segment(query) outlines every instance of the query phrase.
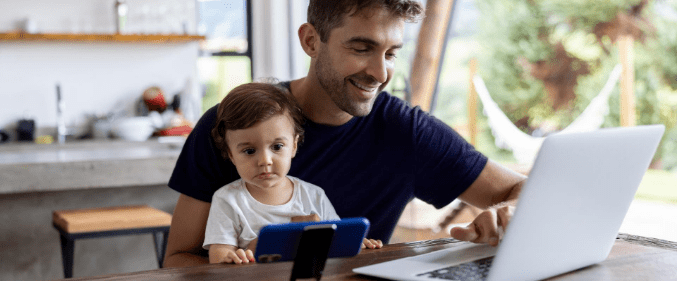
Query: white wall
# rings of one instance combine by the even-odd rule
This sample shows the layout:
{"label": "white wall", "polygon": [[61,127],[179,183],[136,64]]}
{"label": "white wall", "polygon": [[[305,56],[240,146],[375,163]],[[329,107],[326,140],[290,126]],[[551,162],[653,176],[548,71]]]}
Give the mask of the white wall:
{"label": "white wall", "polygon": [[273,77],[282,81],[300,78],[307,75],[306,56],[301,47],[298,39],[297,32],[300,25],[306,22],[308,0],[253,0],[252,6],[253,14],[253,41],[254,79]]}
{"label": "white wall", "polygon": [[[26,117],[35,119],[37,128],[56,127],[56,83],[60,83],[66,106],[64,117],[67,125],[76,126],[83,125],[85,114],[102,114],[121,109],[133,112],[134,103],[148,86],[160,86],[167,97],[172,97],[183,89],[186,82],[189,78],[192,101],[184,98],[183,103],[197,106],[199,98],[196,62],[198,51],[198,43],[176,44],[124,43],[108,42],[56,42],[0,41],[0,128],[12,129],[18,119]],[[18,22],[27,17],[34,21],[39,32],[54,33],[114,33],[113,0],[0,0],[0,32],[9,32],[15,29]],[[130,10],[128,29],[134,32],[171,32],[182,33],[184,21],[189,32],[193,33],[196,25],[195,0],[127,0]],[[191,108],[188,118],[195,120],[199,111]]]}

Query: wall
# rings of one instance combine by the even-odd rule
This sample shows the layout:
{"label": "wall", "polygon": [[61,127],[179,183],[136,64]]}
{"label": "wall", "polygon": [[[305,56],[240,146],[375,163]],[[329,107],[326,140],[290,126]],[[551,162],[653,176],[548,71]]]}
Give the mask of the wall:
{"label": "wall", "polygon": [[308,0],[252,0],[253,17],[252,22],[253,43],[254,79],[273,77],[281,81],[301,78],[307,75],[308,63],[309,59],[301,47],[297,33],[298,29],[306,20]]}
{"label": "wall", "polygon": [[[148,86],[159,85],[169,97],[181,91],[189,78],[188,96],[199,106],[198,80],[196,66],[198,43],[176,44],[40,42],[15,42],[0,41],[0,129],[8,129],[11,133],[17,120],[24,117],[34,118],[39,129],[37,134],[51,133],[56,124],[56,83],[60,84],[66,106],[64,116],[67,124],[74,127],[84,125],[86,114],[104,114],[111,111],[132,112],[136,101]],[[53,210],[136,204],[147,204],[171,213],[179,194],[164,186],[143,186],[137,187],[0,195],[0,280],[47,280],[63,278],[59,237],[51,222],[51,214]],[[110,33],[114,32],[113,0],[0,0],[0,32],[12,32],[20,21],[27,17],[33,20],[38,32],[55,33]],[[157,269],[151,235],[137,235],[121,237],[88,239],[75,242],[74,277],[79,277]],[[130,32],[183,32],[184,21],[187,31],[195,33],[195,0],[127,0],[130,9],[129,26]],[[160,16],[163,12],[168,18],[177,20],[165,21]],[[196,113],[187,116],[196,121],[199,107]],[[183,98],[184,105],[190,105],[190,99]]]}
{"label": "wall", "polygon": [[[133,114],[134,104],[145,89],[151,86],[160,86],[169,98],[187,88],[183,100],[189,119],[196,120],[199,116],[199,98],[196,62],[198,54],[198,43],[184,44],[117,43],[113,42],[0,42],[0,128],[12,129],[18,119],[27,117],[35,119],[40,133],[51,133],[50,128],[56,127],[56,83],[60,84],[66,107],[64,115],[66,124],[73,127],[83,126],[86,121],[85,114],[105,114],[114,110]],[[114,33],[113,0],[59,0],[55,1],[39,0],[0,0],[0,32],[12,32],[23,19],[29,18],[34,22],[38,32],[70,33]],[[130,9],[128,31],[136,33],[174,32],[183,33],[184,22],[187,32],[194,33],[196,24],[194,0],[127,0]]]}

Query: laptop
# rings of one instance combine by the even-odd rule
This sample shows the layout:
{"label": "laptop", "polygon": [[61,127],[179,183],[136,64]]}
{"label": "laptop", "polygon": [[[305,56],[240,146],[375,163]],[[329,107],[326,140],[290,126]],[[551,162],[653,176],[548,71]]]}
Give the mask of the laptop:
{"label": "laptop", "polygon": [[651,125],[625,128],[614,128],[582,133],[559,133],[547,137],[539,151],[528,179],[523,188],[515,212],[499,246],[462,242],[457,246],[429,253],[353,269],[355,273],[382,278],[400,280],[539,280],[588,266],[605,260],[611,250],[618,232],[635,193],[652,159],[665,129],[663,125]]}

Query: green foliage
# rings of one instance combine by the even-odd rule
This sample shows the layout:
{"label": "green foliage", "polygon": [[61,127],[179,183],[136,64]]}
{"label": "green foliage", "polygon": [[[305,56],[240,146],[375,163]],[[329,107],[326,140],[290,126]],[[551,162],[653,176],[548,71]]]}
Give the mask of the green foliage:
{"label": "green foliage", "polygon": [[564,24],[571,25],[576,28],[582,29],[590,32],[594,26],[599,23],[608,22],[614,19],[619,12],[628,10],[633,6],[638,4],[642,0],[542,0],[536,2],[542,12],[547,14],[552,15],[551,20],[548,24]]}
{"label": "green foliage", "polygon": [[202,57],[198,59],[198,69],[205,88],[204,96],[202,100],[202,112],[204,112],[216,104],[220,103],[230,90],[242,84],[253,81],[250,75],[251,63],[247,57],[222,57],[214,56],[212,57]]}
{"label": "green foliage", "polygon": [[540,39],[551,32],[546,24],[546,16],[533,6],[526,0],[497,1],[489,0],[477,0],[477,6],[482,13],[479,38],[482,48],[482,53],[480,57],[480,73],[484,79],[487,86],[496,102],[503,107],[505,113],[512,120],[518,120],[528,115],[528,110],[544,102],[542,93],[544,92],[543,84],[532,77],[518,64],[520,59],[525,59],[530,62],[552,59],[553,55],[552,47],[545,41]]}
{"label": "green foliage", "polygon": [[[608,38],[602,38],[601,46],[592,32],[597,24],[614,20],[619,12],[627,11],[641,0],[477,0],[477,6],[481,13],[478,40],[483,49],[480,55],[480,72],[493,98],[513,122],[528,117],[531,125],[537,126],[544,122],[555,123],[562,129],[572,122],[601,90],[615,65],[619,63],[618,47]],[[671,6],[677,9],[677,1],[659,1],[658,3],[650,2],[641,16],[649,20],[649,24],[639,22],[640,26],[647,35],[645,42],[635,42],[635,91],[637,115],[637,124],[665,124],[667,131],[657,154],[666,169],[677,169],[677,87],[677,21],[657,12],[653,5]],[[543,82],[531,76],[525,65],[539,61],[548,61],[554,58],[554,46],[561,42],[568,54],[589,64],[590,74],[578,78],[574,103],[572,109],[554,112],[547,103]],[[612,92],[609,104],[610,111],[605,120],[604,127],[619,126],[620,114],[620,93],[618,85]]]}
{"label": "green foliage", "polygon": [[205,91],[205,95],[202,100],[202,113],[203,113],[215,105],[221,102],[222,97],[219,93],[218,88],[218,82],[214,81],[207,81],[204,83]]}
{"label": "green foliage", "polygon": [[[652,50],[660,52],[659,55],[652,56],[653,60],[653,64],[657,65],[662,71],[662,79],[673,89],[677,89],[677,27],[676,29],[677,23],[673,20],[669,20],[663,17],[656,17],[654,20],[654,25],[656,29],[655,35],[650,38],[647,42],[646,46]],[[666,1],[662,4],[667,6],[670,2],[673,9],[677,11],[677,1]]]}

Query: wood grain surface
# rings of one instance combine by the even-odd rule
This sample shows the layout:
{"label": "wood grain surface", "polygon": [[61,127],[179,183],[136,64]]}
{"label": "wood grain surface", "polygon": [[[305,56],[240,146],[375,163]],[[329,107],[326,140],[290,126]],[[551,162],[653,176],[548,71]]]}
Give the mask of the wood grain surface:
{"label": "wood grain surface", "polygon": [[170,226],[172,216],[166,212],[144,205],[137,205],[133,206],[124,206],[103,208],[53,211],[53,220],[54,224],[69,233],[77,233],[99,231],[117,230],[139,228],[166,226]]}
{"label": "wood grain surface", "polygon": [[[546,280],[677,280],[677,246],[675,242],[623,234],[619,235],[610,254],[605,261],[588,267],[551,278]],[[172,268],[133,273],[76,279],[71,280],[100,280],[104,281],[123,280],[205,280],[289,280],[293,262],[281,262],[268,264],[230,265],[221,264],[196,266],[183,268]],[[364,250],[355,257],[328,259],[322,280],[382,280],[352,273],[352,269],[358,267],[429,252],[454,246],[457,241],[449,238],[386,245],[383,249]]]}

